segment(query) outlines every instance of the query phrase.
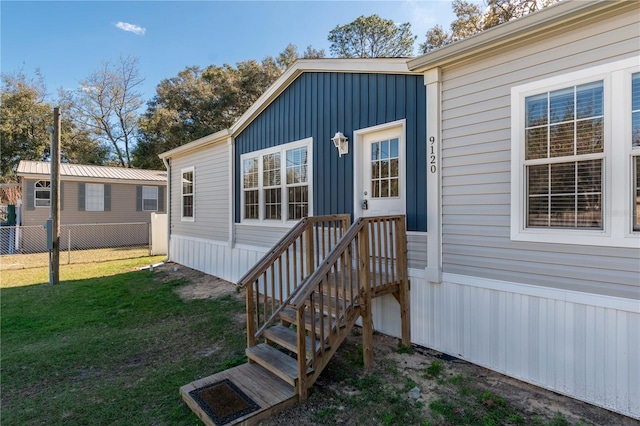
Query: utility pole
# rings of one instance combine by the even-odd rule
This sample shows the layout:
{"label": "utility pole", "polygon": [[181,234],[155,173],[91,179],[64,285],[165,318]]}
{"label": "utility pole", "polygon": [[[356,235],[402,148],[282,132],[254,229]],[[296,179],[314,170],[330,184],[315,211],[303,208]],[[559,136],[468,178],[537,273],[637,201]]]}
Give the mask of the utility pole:
{"label": "utility pole", "polygon": [[51,211],[53,243],[52,247],[51,264],[50,285],[59,284],[60,246],[60,205],[59,201],[60,195],[60,173],[59,169],[60,165],[60,133],[61,129],[60,124],[60,112],[59,107],[55,107],[53,111],[53,134],[50,153],[51,160],[50,207]]}

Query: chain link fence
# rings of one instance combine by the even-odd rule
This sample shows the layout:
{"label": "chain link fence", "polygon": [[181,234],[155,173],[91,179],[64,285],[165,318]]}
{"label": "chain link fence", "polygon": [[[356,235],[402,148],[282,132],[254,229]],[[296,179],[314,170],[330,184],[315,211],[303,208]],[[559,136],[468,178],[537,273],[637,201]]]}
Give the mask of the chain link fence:
{"label": "chain link fence", "polygon": [[[60,225],[60,264],[83,263],[132,258],[150,255],[150,223],[118,223],[116,224],[84,224]],[[43,226],[1,226],[0,231],[0,269],[17,269],[37,267],[48,265],[49,259],[46,230]]]}

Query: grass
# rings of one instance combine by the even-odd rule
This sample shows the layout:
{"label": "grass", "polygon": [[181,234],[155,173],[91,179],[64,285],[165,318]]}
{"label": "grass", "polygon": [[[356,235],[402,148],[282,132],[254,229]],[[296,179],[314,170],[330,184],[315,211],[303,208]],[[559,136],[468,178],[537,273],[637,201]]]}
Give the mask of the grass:
{"label": "grass", "polygon": [[[149,247],[123,247],[121,248],[107,248],[97,249],[75,250],[69,251],[61,250],[60,255],[60,265],[64,265],[80,263],[83,264],[97,262],[102,262],[114,260],[147,257],[149,253]],[[0,255],[0,271],[15,270],[48,267],[49,257],[48,251],[41,253]]]}
{"label": "grass", "polygon": [[[320,384],[311,396],[311,403],[320,401],[321,407],[315,411],[314,424],[336,424],[336,416],[345,415],[348,419],[348,424],[413,425],[423,425],[422,412],[422,404],[406,397],[409,390],[416,386],[414,382],[403,378],[396,364],[387,360],[377,362],[371,370],[364,369],[362,361],[363,357],[362,347],[360,343],[350,344],[345,342],[339,350],[339,356],[334,357],[322,374]],[[324,387],[321,383],[328,383],[334,389],[341,389],[342,391],[335,392]],[[392,381],[387,379],[393,377]]]}
{"label": "grass", "polygon": [[26,284],[0,290],[2,342],[1,352],[2,410],[2,423],[7,425],[40,424],[82,425],[87,424],[198,424],[197,418],[181,400],[178,391],[179,387],[196,379],[244,362],[245,326],[232,320],[245,310],[243,302],[229,296],[217,299],[182,301],[173,290],[185,281],[161,282],[160,272],[130,271],[137,263],[150,264],[154,259],[147,258],[84,266],[69,273],[75,279],[68,279],[56,286]]}

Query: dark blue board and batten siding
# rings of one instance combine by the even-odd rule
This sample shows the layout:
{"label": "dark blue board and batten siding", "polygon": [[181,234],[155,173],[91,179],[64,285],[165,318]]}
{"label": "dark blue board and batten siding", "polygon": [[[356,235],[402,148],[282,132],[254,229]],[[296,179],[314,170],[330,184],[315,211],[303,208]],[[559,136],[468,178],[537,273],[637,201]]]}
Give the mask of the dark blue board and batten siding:
{"label": "dark blue board and batten siding", "polygon": [[[406,118],[406,170],[407,176],[406,205],[408,231],[426,231],[426,93],[422,75],[361,74],[357,73],[310,73],[301,75],[273,102],[238,135],[235,141],[235,160],[236,172],[235,222],[240,223],[240,198],[242,193],[240,183],[240,158],[243,154],[311,137],[313,138],[313,215],[348,213],[353,214],[353,177],[354,163],[353,131]],[[349,139],[349,153],[341,158],[331,140],[336,131],[342,131]]]}

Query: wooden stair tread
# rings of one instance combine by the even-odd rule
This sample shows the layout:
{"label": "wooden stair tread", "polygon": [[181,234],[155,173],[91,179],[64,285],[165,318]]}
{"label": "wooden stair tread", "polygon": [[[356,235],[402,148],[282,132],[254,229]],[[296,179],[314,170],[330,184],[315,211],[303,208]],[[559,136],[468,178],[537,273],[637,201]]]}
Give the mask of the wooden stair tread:
{"label": "wooden stair tread", "polygon": [[[320,312],[316,312],[316,327],[315,332],[320,334],[320,318],[322,318],[325,333],[332,328],[335,328],[336,324],[336,320],[334,318],[330,318]],[[291,308],[286,308],[281,311],[279,315],[282,320],[292,324],[297,324],[297,318],[295,309]],[[311,315],[309,311],[305,311],[305,323],[307,331],[311,331]],[[342,324],[339,320],[338,322],[342,328]]]}
{"label": "wooden stair tread", "polygon": [[[264,330],[264,337],[268,340],[278,344],[282,346],[288,350],[297,354],[298,353],[297,342],[297,334],[296,330],[281,325],[277,325]],[[306,336],[306,357],[310,359],[313,355],[312,348],[313,343],[310,336]],[[321,346],[320,342],[316,339],[316,347],[315,352],[318,352]]]}
{"label": "wooden stair tread", "polygon": [[[325,313],[330,306],[332,310],[336,310],[336,302],[337,304],[337,308],[340,312],[344,310],[345,306],[349,306],[349,302],[344,301],[342,293],[338,295],[337,303],[335,296],[332,291],[332,295],[324,294],[323,302],[323,306]],[[319,300],[316,304],[317,309],[320,305]],[[318,300],[319,296],[315,296],[318,298],[315,300]],[[347,297],[351,297],[348,294]]]}
{"label": "wooden stair tread", "polygon": [[[263,343],[253,347],[247,348],[246,352],[248,359],[259,364],[291,385],[295,386],[298,379],[298,367],[297,360],[285,354],[274,347],[265,343]],[[308,369],[307,374],[311,374],[312,370]]]}

